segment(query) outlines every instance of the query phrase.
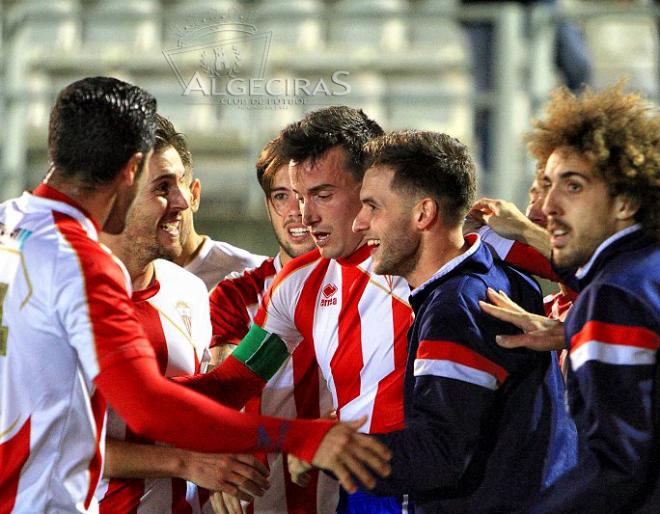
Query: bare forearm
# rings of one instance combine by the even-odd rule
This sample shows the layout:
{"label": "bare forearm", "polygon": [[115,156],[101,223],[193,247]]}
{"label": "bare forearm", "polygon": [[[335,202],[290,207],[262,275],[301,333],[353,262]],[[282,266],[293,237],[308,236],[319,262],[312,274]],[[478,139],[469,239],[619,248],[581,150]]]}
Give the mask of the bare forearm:
{"label": "bare forearm", "polygon": [[184,478],[185,464],[184,451],[174,448],[128,442],[106,438],[106,455],[104,465],[104,477],[109,478],[156,478],[175,477]]}
{"label": "bare forearm", "polygon": [[535,249],[549,260],[551,256],[550,234],[543,228],[529,221],[524,227],[520,234],[519,240]]}

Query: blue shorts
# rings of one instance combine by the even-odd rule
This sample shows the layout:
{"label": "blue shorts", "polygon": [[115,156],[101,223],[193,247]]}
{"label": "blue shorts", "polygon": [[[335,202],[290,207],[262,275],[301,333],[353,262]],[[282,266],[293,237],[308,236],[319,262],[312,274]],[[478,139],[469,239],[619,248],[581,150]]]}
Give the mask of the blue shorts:
{"label": "blue shorts", "polygon": [[352,494],[347,494],[345,490],[341,488],[339,503],[337,509],[337,514],[414,514],[414,509],[412,505],[408,500],[408,495],[398,496],[374,496],[362,491],[358,491]]}

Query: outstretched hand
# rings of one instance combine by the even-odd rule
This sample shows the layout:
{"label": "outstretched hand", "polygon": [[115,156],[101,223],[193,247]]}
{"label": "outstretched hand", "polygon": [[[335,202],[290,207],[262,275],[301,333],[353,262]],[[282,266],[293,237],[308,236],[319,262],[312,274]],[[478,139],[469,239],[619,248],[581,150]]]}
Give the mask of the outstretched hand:
{"label": "outstretched hand", "polygon": [[337,478],[348,493],[356,492],[357,488],[354,480],[357,479],[366,489],[372,489],[375,485],[374,474],[384,478],[390,474],[391,469],[388,463],[391,458],[391,451],[375,438],[356,432],[368,419],[364,416],[355,421],[340,423],[332,427],[324,437],[314,457],[312,464],[317,467],[331,471]]}
{"label": "outstretched hand", "polygon": [[499,235],[508,239],[523,241],[524,236],[524,232],[529,226],[534,224],[512,203],[504,200],[485,198],[478,199],[474,204],[468,213],[468,217],[479,221],[483,224],[487,225]]}
{"label": "outstretched hand", "polygon": [[252,501],[255,496],[262,496],[269,486],[268,479],[269,470],[255,457],[251,455],[231,454],[210,454],[194,452],[186,452],[185,479],[212,491],[223,491],[245,501]]}
{"label": "outstretched hand", "polygon": [[483,311],[496,318],[514,325],[523,330],[524,334],[518,335],[500,335],[496,337],[497,344],[506,348],[512,348],[523,347],[538,351],[560,350],[564,348],[564,334],[562,322],[528,312],[514,302],[503,292],[497,292],[488,287],[487,295],[492,304],[481,301],[479,303]]}

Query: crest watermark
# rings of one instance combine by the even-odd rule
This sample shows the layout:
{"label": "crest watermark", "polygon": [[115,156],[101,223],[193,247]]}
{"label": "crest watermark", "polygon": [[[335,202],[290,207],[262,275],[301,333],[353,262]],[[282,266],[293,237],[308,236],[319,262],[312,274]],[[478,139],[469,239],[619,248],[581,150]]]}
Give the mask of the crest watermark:
{"label": "crest watermark", "polygon": [[183,25],[175,27],[177,48],[163,50],[163,54],[174,73],[181,87],[183,97],[195,102],[213,103],[222,106],[236,106],[240,108],[285,108],[290,105],[310,103],[322,105],[324,98],[348,95],[351,91],[348,70],[337,70],[324,77],[266,77],[266,67],[271,41],[272,32],[259,32],[249,13],[222,13],[215,10],[210,10],[202,16],[189,18]]}

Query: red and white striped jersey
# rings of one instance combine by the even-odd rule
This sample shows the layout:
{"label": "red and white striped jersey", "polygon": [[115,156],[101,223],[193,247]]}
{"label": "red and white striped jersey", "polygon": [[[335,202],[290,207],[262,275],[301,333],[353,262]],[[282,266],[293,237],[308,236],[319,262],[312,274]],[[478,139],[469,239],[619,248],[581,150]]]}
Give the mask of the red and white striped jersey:
{"label": "red and white striped jersey", "polygon": [[[130,282],[123,266],[97,242],[99,228],[82,209],[56,190],[42,184],[34,192],[0,204],[0,294],[3,308],[0,347],[0,512],[28,513],[99,512],[94,493],[102,470],[105,432],[105,401],[92,383],[102,366],[114,365],[129,357],[130,343],[125,332],[118,328],[112,357],[96,345],[108,335],[100,333],[94,319],[107,313],[97,312],[91,297],[96,294],[116,297],[117,311],[129,305],[128,296],[119,297],[117,283],[129,289]],[[139,331],[133,337],[143,336]]]}
{"label": "red and white striped jersey", "polygon": [[343,420],[353,420],[365,415],[369,420],[360,430],[368,433],[387,432],[403,428],[403,381],[407,351],[406,335],[412,321],[412,311],[407,299],[411,290],[403,278],[373,274],[369,247],[365,244],[347,258],[338,260],[322,258],[317,249],[290,262],[275,279],[255,317],[255,323],[268,332],[276,334],[284,341],[291,354],[301,344],[308,345],[328,384],[338,416]]}
{"label": "red and white striped jersey", "polygon": [[193,260],[186,265],[184,268],[204,281],[209,292],[217,283],[228,275],[234,272],[241,272],[246,269],[259,266],[267,257],[254,254],[225,242],[215,241],[205,236],[202,246]]}
{"label": "red and white striped jersey", "polygon": [[[204,371],[209,359],[208,347],[211,337],[211,329],[207,291],[202,281],[176,264],[161,259],[154,261],[155,271],[154,282],[147,288],[132,294],[136,315],[155,351],[161,373],[168,377],[188,375]],[[196,486],[178,478],[112,479],[102,481],[97,492],[101,514],[112,514],[120,512],[133,512],[137,514],[193,513],[201,511]],[[107,437],[139,443],[152,443],[132,433],[125,423],[113,410],[109,408]]]}
{"label": "red and white striped jersey", "polygon": [[[326,414],[332,409],[332,400],[324,380],[319,375],[311,345],[299,345],[281,369],[268,381],[260,398],[248,402],[245,411],[291,418],[317,418]],[[282,268],[280,258],[269,258],[256,268],[249,269],[239,275],[233,274],[221,281],[210,294],[211,312],[213,327],[213,344],[238,343],[247,332],[265,291],[269,288],[275,276]],[[292,514],[330,514],[335,512],[339,498],[338,482],[325,474],[315,470],[311,472],[311,480],[307,487],[301,489],[291,481],[286,460],[281,454],[268,454],[269,478],[271,486],[262,497],[257,497],[247,509],[255,514],[281,513]]]}

